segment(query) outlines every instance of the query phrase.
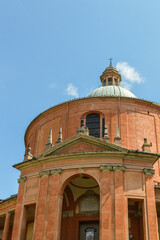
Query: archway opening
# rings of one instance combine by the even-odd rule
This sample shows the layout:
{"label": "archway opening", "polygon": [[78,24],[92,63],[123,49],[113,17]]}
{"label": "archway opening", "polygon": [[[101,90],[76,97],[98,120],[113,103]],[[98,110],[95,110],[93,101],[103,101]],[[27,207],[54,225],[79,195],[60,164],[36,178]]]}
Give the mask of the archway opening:
{"label": "archway opening", "polygon": [[88,176],[82,175],[84,176],[78,176],[72,179],[64,189],[63,198],[62,212],[61,229],[61,240],[99,240],[99,208],[100,210],[99,186],[97,182],[92,178]]}

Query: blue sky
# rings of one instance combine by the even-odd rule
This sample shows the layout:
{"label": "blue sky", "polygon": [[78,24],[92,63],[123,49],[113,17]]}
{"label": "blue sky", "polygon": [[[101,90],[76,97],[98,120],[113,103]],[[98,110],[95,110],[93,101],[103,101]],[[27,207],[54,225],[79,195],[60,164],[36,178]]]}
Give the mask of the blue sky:
{"label": "blue sky", "polygon": [[84,97],[100,85],[99,77],[109,63],[108,59],[112,57],[114,66],[119,66],[123,74],[123,81],[131,90],[136,95],[141,98],[154,101],[160,103],[160,96],[159,92],[160,80],[159,72],[160,66],[160,1],[138,0],[131,1],[125,0],[67,0],[0,0],[0,107],[1,111],[0,124],[0,139],[1,157],[0,180],[1,184],[0,191],[0,199],[6,198],[13,194],[17,193],[18,189],[17,178],[20,176],[18,171],[11,166],[23,160],[24,152],[24,134],[27,127],[33,118],[46,109],[61,102],[77,97]]}

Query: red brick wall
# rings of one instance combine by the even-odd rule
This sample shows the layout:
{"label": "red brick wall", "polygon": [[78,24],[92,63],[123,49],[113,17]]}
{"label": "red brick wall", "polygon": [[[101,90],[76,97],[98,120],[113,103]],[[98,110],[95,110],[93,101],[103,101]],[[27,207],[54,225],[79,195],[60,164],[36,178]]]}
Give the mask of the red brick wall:
{"label": "red brick wall", "polygon": [[62,125],[63,139],[64,140],[71,137],[77,134],[77,129],[80,124],[80,119],[82,115],[85,115],[90,112],[99,112],[101,115],[101,117],[105,117],[109,133],[110,141],[114,143],[114,138],[116,135],[116,125],[119,119],[120,128],[120,132],[122,140],[122,146],[132,149],[137,149],[141,150],[143,144],[143,140],[146,136],[149,142],[152,142],[152,152],[160,152],[160,140],[160,122],[159,118],[160,114],[160,107],[152,103],[140,100],[132,99],[125,99],[125,98],[118,100],[118,98],[93,98],[91,99],[81,99],[59,105],[52,108],[46,111],[36,118],[29,126],[27,130],[25,138],[26,147],[29,143],[33,155],[37,155],[43,152],[48,139],[50,128],[52,128],[53,136],[53,145],[57,141],[59,129]]}

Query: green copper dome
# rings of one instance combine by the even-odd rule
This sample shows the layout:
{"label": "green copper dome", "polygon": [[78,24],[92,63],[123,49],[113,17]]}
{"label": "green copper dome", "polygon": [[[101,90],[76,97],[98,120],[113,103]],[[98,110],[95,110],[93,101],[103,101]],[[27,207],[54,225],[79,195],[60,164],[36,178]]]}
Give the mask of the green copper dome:
{"label": "green copper dome", "polygon": [[120,86],[110,85],[112,86],[103,86],[96,89],[90,94],[89,93],[88,97],[122,97],[133,98],[137,98],[133,93],[126,89]]}

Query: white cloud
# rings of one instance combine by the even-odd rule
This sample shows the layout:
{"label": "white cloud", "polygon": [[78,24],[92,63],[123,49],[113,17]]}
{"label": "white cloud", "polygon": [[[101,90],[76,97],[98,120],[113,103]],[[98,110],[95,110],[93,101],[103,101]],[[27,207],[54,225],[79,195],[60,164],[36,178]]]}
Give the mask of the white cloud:
{"label": "white cloud", "polygon": [[123,87],[129,90],[131,90],[132,86],[130,83],[123,81],[122,80],[121,84]]}
{"label": "white cloud", "polygon": [[78,97],[77,87],[73,86],[72,83],[69,83],[69,84],[66,90],[68,95],[75,97]]}
{"label": "white cloud", "polygon": [[144,82],[144,80],[140,75],[134,68],[135,67],[128,66],[130,65],[126,62],[118,62],[116,66],[117,69],[123,77],[127,80],[132,83],[140,83]]}

